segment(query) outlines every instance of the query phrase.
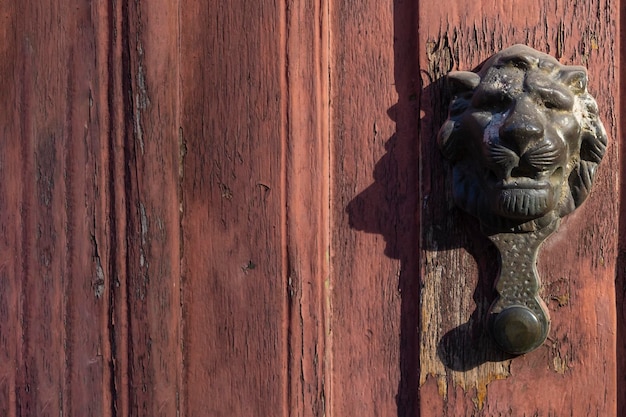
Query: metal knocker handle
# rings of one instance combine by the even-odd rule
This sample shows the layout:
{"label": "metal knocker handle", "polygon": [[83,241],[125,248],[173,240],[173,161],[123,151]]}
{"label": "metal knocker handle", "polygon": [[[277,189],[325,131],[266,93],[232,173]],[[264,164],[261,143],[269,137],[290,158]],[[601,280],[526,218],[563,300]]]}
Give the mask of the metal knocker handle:
{"label": "metal knocker handle", "polygon": [[526,354],[541,345],[548,335],[550,324],[549,313],[539,294],[541,286],[536,266],[537,253],[542,242],[557,229],[561,218],[575,210],[588,197],[597,167],[606,151],[607,137],[598,115],[596,102],[587,90],[587,73],[585,67],[561,65],[555,58],[523,45],[515,45],[493,55],[473,71],[459,71],[448,74],[448,84],[451,95],[448,117],[439,132],[438,141],[443,154],[451,163],[453,180],[452,194],[456,204],[479,220],[483,231],[500,251],[500,272],[495,285],[498,296],[491,306],[488,321],[494,340],[505,351],[512,354]]}

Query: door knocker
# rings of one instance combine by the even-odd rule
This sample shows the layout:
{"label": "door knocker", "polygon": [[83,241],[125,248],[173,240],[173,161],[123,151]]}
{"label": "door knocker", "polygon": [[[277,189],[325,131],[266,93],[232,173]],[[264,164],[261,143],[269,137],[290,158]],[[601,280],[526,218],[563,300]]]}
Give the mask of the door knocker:
{"label": "door knocker", "polygon": [[606,150],[607,136],[598,114],[597,104],[587,90],[587,73],[585,67],[563,65],[550,56],[523,45],[515,45],[495,54],[473,71],[453,71],[447,76],[451,97],[448,117],[439,132],[438,141],[443,154],[450,162],[452,169],[452,193],[455,203],[462,209],[478,219],[482,230],[500,251],[500,272],[495,285],[498,296],[490,307],[488,318],[493,337],[501,349],[512,354],[526,354],[541,345],[548,335],[550,320],[546,305],[539,296],[540,282],[536,267],[537,252],[543,241],[558,228],[560,219],[580,206],[589,194],[597,168]]}

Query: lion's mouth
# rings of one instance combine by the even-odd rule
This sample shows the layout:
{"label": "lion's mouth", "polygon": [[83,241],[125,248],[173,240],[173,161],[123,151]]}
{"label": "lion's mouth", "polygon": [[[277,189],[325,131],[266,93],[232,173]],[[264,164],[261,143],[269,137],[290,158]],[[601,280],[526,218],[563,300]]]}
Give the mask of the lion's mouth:
{"label": "lion's mouth", "polygon": [[549,181],[539,181],[527,178],[516,178],[505,181],[501,181],[495,186],[492,201],[494,211],[500,215],[512,219],[529,220],[538,218],[543,216],[553,209],[555,201],[553,190]]}
{"label": "lion's mouth", "polygon": [[550,182],[545,180],[538,180],[530,178],[520,177],[516,177],[498,181],[495,185],[495,188],[502,190],[513,190],[517,189],[522,190],[549,190],[551,186]]}
{"label": "lion's mouth", "polygon": [[563,169],[559,167],[554,170],[535,173],[535,177],[521,176],[510,176],[503,179],[495,177],[495,173],[491,173],[490,200],[492,209],[499,215],[506,218],[526,221],[536,219],[544,216],[556,207],[560,186],[563,181]]}
{"label": "lion's mouth", "polygon": [[512,190],[516,189],[525,190],[548,190],[558,188],[563,182],[563,167],[558,167],[551,171],[542,171],[533,173],[534,176],[515,175],[502,178],[498,178],[498,176],[494,171],[490,170],[488,176],[488,180],[493,188],[497,190]]}

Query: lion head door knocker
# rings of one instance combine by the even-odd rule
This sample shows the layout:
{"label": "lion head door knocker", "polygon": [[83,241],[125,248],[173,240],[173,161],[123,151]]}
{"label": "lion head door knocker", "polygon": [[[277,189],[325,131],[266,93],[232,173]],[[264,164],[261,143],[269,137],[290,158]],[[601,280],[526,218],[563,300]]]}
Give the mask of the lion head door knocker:
{"label": "lion head door knocker", "polygon": [[502,350],[512,354],[526,353],[540,346],[547,337],[550,321],[546,306],[538,295],[540,283],[536,267],[536,259],[539,246],[558,226],[561,218],[579,207],[589,194],[597,167],[606,151],[607,137],[598,115],[597,103],[587,90],[587,75],[585,67],[561,65],[556,59],[523,45],[514,45],[492,56],[472,72],[460,71],[447,74],[451,97],[448,118],[439,131],[438,141],[444,155],[451,162],[453,178],[452,194],[457,205],[480,221],[482,231],[494,242],[501,255],[500,275],[495,283],[498,296],[490,308],[489,324],[493,337]]}

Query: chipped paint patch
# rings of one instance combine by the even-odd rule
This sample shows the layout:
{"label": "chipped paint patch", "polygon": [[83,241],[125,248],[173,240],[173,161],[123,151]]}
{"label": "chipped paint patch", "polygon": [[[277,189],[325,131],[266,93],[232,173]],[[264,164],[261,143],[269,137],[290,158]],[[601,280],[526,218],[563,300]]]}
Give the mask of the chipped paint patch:
{"label": "chipped paint patch", "polygon": [[563,375],[570,371],[571,367],[572,358],[571,357],[571,352],[559,340],[551,340],[552,344],[550,348],[552,359],[552,370],[557,373]]}
{"label": "chipped paint patch", "polygon": [[134,125],[136,137],[139,142],[142,155],[144,154],[145,150],[142,125],[141,121],[142,115],[142,111],[148,108],[150,104],[150,100],[148,95],[146,78],[145,73],[145,69],[143,63],[144,52],[143,47],[138,34],[137,36],[137,44],[136,48],[138,60],[136,79],[136,84],[137,90],[135,94],[135,116]]}
{"label": "chipped paint patch", "polygon": [[[490,342],[483,340],[476,341],[475,346],[464,346],[461,351],[450,354],[456,360],[455,364],[443,363],[441,346],[442,341],[449,333],[459,329],[470,329],[472,322],[472,312],[476,309],[487,311],[489,300],[481,300],[487,304],[476,305],[473,299],[475,283],[464,281],[465,277],[458,277],[461,281],[451,289],[444,285],[449,278],[450,271],[445,265],[450,263],[449,253],[445,260],[440,258],[441,252],[435,251],[424,251],[425,270],[423,275],[429,277],[423,284],[421,303],[420,377],[420,386],[424,385],[429,378],[435,378],[439,395],[442,399],[447,400],[450,390],[460,386],[465,392],[474,394],[472,401],[480,411],[486,403],[488,385],[493,381],[505,379],[510,376],[510,360],[494,360],[486,357],[484,349]],[[454,252],[458,254],[457,264],[470,265],[473,261],[470,255],[464,252]],[[443,329],[444,313],[447,320],[452,318],[454,323],[447,323]],[[426,240],[434,239],[430,232],[425,235]],[[426,243],[430,247],[436,247],[435,241]],[[460,340],[461,346],[469,340]],[[456,301],[450,303],[451,297]]]}
{"label": "chipped paint patch", "polygon": [[570,299],[570,295],[569,293],[565,293],[561,295],[555,295],[551,297],[551,299],[557,302],[559,306],[559,307],[563,307],[569,304]]}
{"label": "chipped paint patch", "polygon": [[[482,410],[484,406],[485,402],[487,398],[487,388],[490,383],[496,380],[502,380],[507,378],[510,374],[509,369],[507,369],[507,374],[504,374],[496,372],[487,374],[483,376],[483,379],[476,381],[475,387],[476,389],[476,397],[472,399],[475,406],[478,410]],[[465,390],[469,389],[466,386]],[[510,360],[509,363],[510,366]]]}

